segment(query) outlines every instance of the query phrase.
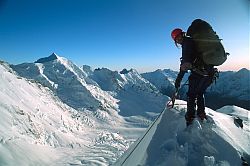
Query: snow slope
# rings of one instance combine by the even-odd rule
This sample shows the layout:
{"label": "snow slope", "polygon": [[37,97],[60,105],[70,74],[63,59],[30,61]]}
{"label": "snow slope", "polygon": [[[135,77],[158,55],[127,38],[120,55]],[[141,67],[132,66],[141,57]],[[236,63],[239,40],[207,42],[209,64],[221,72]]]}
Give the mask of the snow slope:
{"label": "snow slope", "polygon": [[[145,129],[158,114],[161,110],[167,98],[156,91],[154,86],[140,76],[135,70],[112,77],[115,80],[121,77],[121,88],[110,90],[101,90],[108,82],[96,77],[96,81],[91,78],[94,72],[88,67],[79,68],[69,61],[56,55],[38,60],[39,63],[26,63],[10,67],[7,63],[1,62],[0,67],[0,87],[1,91],[0,96],[0,108],[2,115],[0,126],[0,155],[0,163],[6,165],[72,165],[108,165],[113,163]],[[100,75],[105,74],[108,78],[113,71],[106,72],[101,70]],[[123,112],[127,116],[125,117],[118,115]],[[79,93],[83,96],[74,98]],[[114,88],[113,82],[110,82]],[[130,114],[126,113],[127,110]]]}
{"label": "snow slope", "polygon": [[0,129],[0,137],[1,143],[0,154],[0,163],[6,165],[24,165],[28,164],[35,165],[45,165],[58,159],[58,155],[54,155],[56,150],[53,148],[60,147],[71,147],[84,145],[85,141],[72,135],[73,132],[80,133],[84,136],[84,131],[88,131],[91,124],[91,120],[85,122],[85,124],[79,121],[74,120],[71,116],[74,114],[74,110],[61,102],[54,97],[48,89],[17,76],[13,72],[8,66],[7,64],[1,64],[0,67],[0,85],[0,108],[1,112]]}
{"label": "snow slope", "polygon": [[[152,166],[157,165],[167,165],[184,166],[188,165],[193,166],[216,166],[214,165],[227,166],[229,165],[234,166],[242,164],[242,157],[246,160],[250,161],[250,121],[248,111],[237,107],[232,107],[228,106],[221,109],[219,113],[210,109],[206,109],[208,116],[208,121],[202,122],[195,120],[193,124],[186,129],[185,124],[184,115],[186,110],[185,106],[179,104],[185,103],[181,101],[177,101],[177,106],[173,109],[166,109],[150,128],[146,131],[144,135],[133,144],[114,165],[116,166],[127,165],[127,166],[134,165],[148,165]],[[241,116],[244,120],[244,125],[243,129],[234,124],[233,117],[220,112],[224,112]]]}
{"label": "snow slope", "polygon": [[[30,165],[39,165],[43,166],[48,165],[70,165],[74,164],[85,165],[108,165],[116,160],[124,150],[126,150],[131,142],[135,140],[144,129],[142,128],[136,128],[132,125],[128,123],[120,116],[112,114],[113,121],[105,121],[110,116],[99,110],[93,112],[85,108],[84,111],[79,111],[63,103],[58,97],[54,96],[52,91],[45,87],[31,80],[26,79],[19,76],[11,69],[7,63],[0,62],[0,109],[1,113],[0,122],[0,165],[10,166],[17,165],[23,166]],[[136,132],[125,139],[119,132],[126,133],[132,130]]]}

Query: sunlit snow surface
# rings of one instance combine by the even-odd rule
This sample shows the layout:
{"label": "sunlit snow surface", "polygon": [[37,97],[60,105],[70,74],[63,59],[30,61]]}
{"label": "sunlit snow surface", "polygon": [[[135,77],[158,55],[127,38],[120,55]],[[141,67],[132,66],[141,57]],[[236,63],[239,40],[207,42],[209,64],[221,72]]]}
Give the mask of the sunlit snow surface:
{"label": "sunlit snow surface", "polygon": [[[0,165],[61,165],[109,165],[117,160],[121,155],[143,132],[151,121],[141,116],[122,117],[118,115],[117,104],[118,100],[114,98],[106,92],[94,85],[95,83],[87,85],[89,92],[97,99],[95,105],[98,106],[98,102],[103,103],[102,107],[97,107],[95,111],[84,108],[79,111],[63,103],[50,89],[43,86],[36,81],[18,76],[9,66],[7,63],[1,62],[0,67],[0,109],[1,113],[0,122]],[[151,117],[155,117],[158,113],[148,113]],[[157,101],[161,98],[156,96],[153,100]],[[130,97],[136,102],[142,100]],[[42,65],[36,64],[41,67],[38,69],[43,69]],[[133,104],[129,99],[125,102],[130,102]]]}
{"label": "sunlit snow surface", "polygon": [[[141,93],[137,93],[127,87],[122,87],[126,90],[119,94],[116,91],[113,96],[109,95],[112,92],[105,92],[101,90],[102,78],[96,77],[95,82],[88,78],[87,90],[91,92],[93,104],[96,100],[102,102],[105,109],[101,107],[95,111],[83,107],[82,111],[76,110],[62,102],[51,90],[32,80],[17,76],[13,70],[5,63],[1,63],[0,70],[0,165],[12,166],[15,165],[39,165],[43,166],[50,165],[58,166],[65,165],[96,165],[105,166],[113,164],[118,165],[165,165],[199,165],[212,166],[241,165],[241,155],[249,161],[250,147],[249,111],[235,106],[227,106],[222,108],[216,112],[207,108],[206,111],[209,117],[208,121],[203,123],[196,120],[193,125],[188,128],[185,127],[184,115],[186,110],[185,102],[178,100],[175,109],[167,110],[158,118],[142,140],[142,144],[137,144],[141,139],[135,140],[139,137],[142,137],[145,132],[146,127],[151,124],[150,118],[145,118],[145,114],[152,118],[156,118],[159,113],[149,110],[153,108],[148,101],[156,101],[157,97],[149,99],[143,94],[150,96],[150,92],[146,92],[147,85],[144,87],[132,87],[138,91],[142,88]],[[124,83],[129,82],[136,84],[136,82],[145,83],[140,77],[133,78],[137,73],[133,70],[132,73],[127,73],[126,77],[120,79],[126,82],[119,82],[114,86],[108,86],[105,88],[113,88],[118,86],[124,86]],[[62,61],[64,65],[69,67],[78,76],[81,84],[86,85],[85,79],[86,75],[82,74],[66,61]],[[134,100],[140,102],[139,98],[149,100],[145,103],[140,103],[137,105],[125,97],[130,97]],[[243,129],[236,124],[234,120],[237,116],[243,120]],[[142,114],[132,115],[134,107],[139,108],[140,104],[142,108],[138,111],[137,108],[134,112],[140,113],[143,107],[146,111]],[[48,83],[56,89],[58,84],[46,76]],[[129,109],[128,113],[122,111],[122,114],[131,116],[123,116],[119,115],[119,109]],[[44,69],[42,64],[37,66],[40,72]],[[98,86],[96,82],[100,82]]]}
{"label": "sunlit snow surface", "polygon": [[[0,64],[0,109],[1,113],[0,122],[0,165],[67,165],[71,164],[94,165],[107,165],[115,161],[119,154],[128,148],[130,142],[140,135],[136,133],[132,140],[126,139],[119,135],[116,130],[124,120],[117,118],[116,122],[109,122],[115,126],[111,127],[104,120],[110,117],[105,112],[100,110],[94,113],[87,110],[83,111],[77,111],[61,102],[57,97],[54,97],[49,89],[18,76],[9,68],[7,64]],[[130,128],[128,127],[120,130],[125,131]]]}
{"label": "sunlit snow surface", "polygon": [[[242,157],[249,162],[250,158],[250,137],[249,112],[239,107],[229,106],[222,108],[216,112],[207,108],[206,111],[209,119],[202,122],[197,119],[195,119],[192,125],[186,128],[184,117],[186,110],[184,101],[178,101],[174,109],[166,109],[156,121],[153,126],[144,133],[146,133],[131,146],[116,163],[117,166],[122,165],[126,166],[135,165],[144,165],[148,166],[161,165],[161,166],[168,165],[183,166],[187,165],[192,166],[198,166],[202,165],[209,166],[226,166],[230,165],[232,166],[241,165],[242,161],[241,157]],[[243,129],[233,122],[235,117],[242,117],[244,125]]]}

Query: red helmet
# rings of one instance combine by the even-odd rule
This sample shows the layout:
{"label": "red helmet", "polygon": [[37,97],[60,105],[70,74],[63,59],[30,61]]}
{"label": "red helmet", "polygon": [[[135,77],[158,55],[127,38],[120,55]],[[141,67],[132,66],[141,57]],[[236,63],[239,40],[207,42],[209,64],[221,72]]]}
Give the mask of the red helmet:
{"label": "red helmet", "polygon": [[175,39],[178,35],[179,35],[183,33],[182,29],[178,28],[174,29],[171,33],[171,36],[174,41]]}

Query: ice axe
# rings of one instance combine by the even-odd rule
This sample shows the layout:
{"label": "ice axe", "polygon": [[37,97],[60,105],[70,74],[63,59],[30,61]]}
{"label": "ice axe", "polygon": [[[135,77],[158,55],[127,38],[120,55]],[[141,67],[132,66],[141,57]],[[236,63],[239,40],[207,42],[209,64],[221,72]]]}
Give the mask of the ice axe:
{"label": "ice axe", "polygon": [[179,91],[183,86],[188,85],[188,83],[187,85],[188,80],[180,87],[176,88],[176,89],[171,98],[171,100],[169,100],[167,104],[167,108],[173,108],[174,107],[175,99],[177,98]]}
{"label": "ice axe", "polygon": [[176,88],[176,89],[171,98],[171,101],[170,99],[168,103],[167,104],[168,109],[169,108],[173,108],[174,106],[175,100],[178,94],[180,88]]}

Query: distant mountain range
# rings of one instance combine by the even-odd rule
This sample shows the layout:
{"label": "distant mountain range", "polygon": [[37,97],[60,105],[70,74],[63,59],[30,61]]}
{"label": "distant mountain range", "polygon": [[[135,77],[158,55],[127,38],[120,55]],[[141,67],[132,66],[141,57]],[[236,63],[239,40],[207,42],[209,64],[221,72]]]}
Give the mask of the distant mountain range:
{"label": "distant mountain range", "polygon": [[[101,103],[106,103],[106,100],[112,103],[115,94],[117,99],[123,98],[127,95],[130,96],[129,92],[131,88],[147,92],[149,94],[152,92],[158,94],[158,92],[164,95],[171,96],[175,90],[174,86],[174,82],[178,73],[178,72],[170,69],[158,70],[151,72],[143,73],[139,74],[134,68],[129,70],[125,69],[120,72],[116,71],[112,71],[106,68],[93,69],[89,66],[85,65],[80,68],[70,61],[53,53],[53,54],[48,57],[42,58],[33,63],[25,63],[17,65],[10,65],[20,76],[36,80],[56,92],[56,93],[62,101],[77,109],[82,107],[86,107],[95,109],[99,107],[106,107]],[[208,89],[206,94],[207,102],[207,106],[213,109],[217,109],[222,107],[225,105],[236,105],[250,110],[250,71],[244,68],[236,72],[230,71],[224,72],[220,72],[219,77]],[[104,90],[103,95],[112,92],[113,96],[108,94],[109,98],[105,95],[97,99],[91,92],[96,90],[97,91]],[[185,100],[188,86],[184,85],[180,91],[179,95],[181,99]],[[188,78],[189,74],[186,74],[183,79],[182,84],[186,83]],[[135,107],[138,113],[141,112],[139,104],[134,104]],[[94,89],[90,90],[91,85],[96,87]],[[127,101],[127,103],[131,104],[136,102]],[[130,110],[125,112],[129,115]],[[121,109],[121,113],[123,113],[123,109]],[[80,98],[83,101],[79,101]]]}
{"label": "distant mountain range", "polygon": [[94,111],[99,110],[97,109],[107,110],[111,109],[120,112],[118,113],[125,116],[140,115],[148,116],[144,112],[160,112],[164,107],[167,97],[161,94],[155,86],[145,79],[134,69],[128,70],[123,70],[122,72],[112,71],[106,68],[100,68],[92,70],[91,67],[85,65],[81,67],[76,66],[74,63],[67,59],[59,56],[54,53],[48,57],[40,59],[33,63],[25,63],[17,65],[11,65],[12,68],[22,77],[35,80],[45,86],[51,89],[63,102],[76,109],[80,109],[87,108]]}
{"label": "distant mountain range", "polygon": [[[125,69],[120,72],[116,71],[112,71],[106,68],[93,69],[89,66],[85,65],[80,68],[70,61],[64,58],[60,57],[54,53],[48,57],[42,58],[33,63],[25,63],[18,65],[10,65],[20,76],[35,80],[52,89],[62,100],[64,102],[75,108],[88,107],[92,107],[95,109],[102,106],[103,100],[108,100],[112,102],[114,96],[110,95],[108,98],[104,95],[97,100],[89,89],[89,86],[95,86],[97,91],[102,90],[106,93],[106,91],[116,93],[118,99],[126,97],[122,95],[129,95],[127,91],[125,94],[120,90],[129,90],[131,88],[136,88],[149,93],[152,91],[166,95],[171,97],[175,90],[174,86],[174,82],[178,73],[178,72],[170,69],[158,70],[151,72],[143,73],[139,74],[134,68],[129,70]],[[206,94],[207,102],[207,106],[213,109],[217,109],[222,107],[225,105],[236,105],[250,110],[250,71],[244,68],[236,72],[230,71],[224,72],[220,72],[219,79],[209,87]],[[179,94],[180,98],[185,100],[188,86],[184,85]],[[187,81],[189,74],[186,74],[183,79],[183,84]],[[136,110],[140,110],[138,104],[135,104]],[[78,99],[84,100],[80,102]],[[101,99],[102,97],[102,101],[98,101]],[[131,104],[128,100],[127,102]]]}
{"label": "distant mountain range", "polygon": [[[250,110],[250,71],[244,68],[236,72],[231,71],[223,72],[219,72],[219,77],[207,90],[206,96],[207,100],[207,106],[213,109],[217,109],[222,107],[225,105],[236,105],[244,108]],[[177,76],[178,72],[168,69],[163,70],[157,70],[153,72],[143,73],[142,76],[149,81],[158,88],[161,93],[171,96],[175,90],[174,85],[175,80]],[[188,86],[184,85],[180,91],[180,98],[185,100]],[[188,80],[189,73],[187,73],[182,80],[182,85]]]}

